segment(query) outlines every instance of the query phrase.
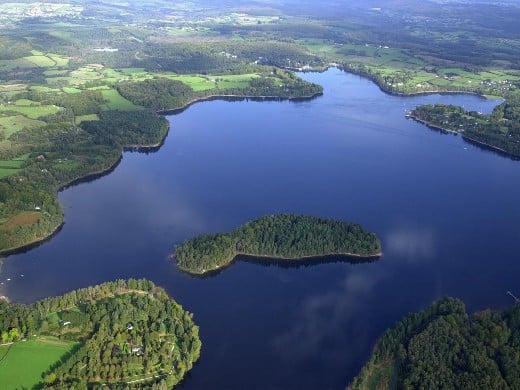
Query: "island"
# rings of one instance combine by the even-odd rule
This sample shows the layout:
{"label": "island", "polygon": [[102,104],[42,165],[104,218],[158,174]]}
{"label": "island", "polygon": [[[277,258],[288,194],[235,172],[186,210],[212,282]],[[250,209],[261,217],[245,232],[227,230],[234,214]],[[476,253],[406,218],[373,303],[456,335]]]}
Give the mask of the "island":
{"label": "island", "polygon": [[115,281],[76,290],[60,296],[47,298],[30,305],[9,303],[0,299],[0,376],[2,380],[2,388],[117,388],[171,388],[181,381],[199,357],[201,344],[198,334],[198,326],[193,322],[192,315],[170,298],[164,290],[144,278]]}
{"label": "island", "polygon": [[347,389],[351,390],[374,389],[388,389],[443,388],[460,389],[497,388],[520,388],[520,358],[518,354],[518,346],[520,342],[520,306],[516,305],[498,312],[487,310],[470,315],[466,313],[465,306],[460,300],[448,297],[435,302],[427,309],[418,313],[410,313],[384,333],[377,343],[370,359]]}
{"label": "island", "polygon": [[277,214],[262,217],[248,222],[229,233],[208,234],[188,240],[175,248],[174,256],[180,269],[192,274],[202,274],[225,267],[233,261],[236,256],[242,255],[292,261],[296,261],[300,259],[336,255],[362,259],[367,258],[375,258],[381,256],[381,243],[375,234],[367,231],[357,224],[316,217],[293,214]]}

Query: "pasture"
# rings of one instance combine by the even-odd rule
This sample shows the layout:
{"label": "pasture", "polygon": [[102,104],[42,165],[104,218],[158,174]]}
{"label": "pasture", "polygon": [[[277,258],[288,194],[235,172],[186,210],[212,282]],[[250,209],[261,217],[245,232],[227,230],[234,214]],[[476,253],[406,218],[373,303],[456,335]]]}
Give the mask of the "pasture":
{"label": "pasture", "polygon": [[133,110],[142,109],[142,107],[136,105],[131,102],[123,97],[114,89],[109,89],[105,90],[101,90],[103,98],[109,101],[103,105],[103,110]]}
{"label": "pasture", "polygon": [[49,338],[41,339],[26,341],[21,341],[9,346],[4,346],[0,347],[0,356],[5,356],[0,362],[0,370],[1,386],[3,390],[20,389],[24,388],[31,389],[43,380],[42,376],[49,368],[74,347],[76,343],[69,343]]}
{"label": "pasture", "polygon": [[161,74],[161,76],[174,80],[180,81],[190,86],[195,91],[203,91],[215,89],[222,89],[220,90],[231,89],[246,88],[252,79],[259,77],[257,74],[251,73],[250,74],[228,75],[217,76],[211,75],[206,76],[204,75],[187,75],[165,74]]}
{"label": "pasture", "polygon": [[0,106],[0,112],[15,112],[25,116],[31,119],[36,119],[54,114],[61,110],[59,107],[52,105],[23,104],[22,104],[12,104]]}
{"label": "pasture", "polygon": [[9,176],[18,172],[23,166],[23,165],[28,158],[30,154],[25,154],[10,160],[0,160],[0,179],[4,177]]}
{"label": "pasture", "polygon": [[37,128],[45,125],[45,122],[28,118],[22,115],[14,115],[12,116],[6,116],[0,117],[0,126],[4,131],[6,139],[8,138],[13,134],[25,128],[30,129]]}

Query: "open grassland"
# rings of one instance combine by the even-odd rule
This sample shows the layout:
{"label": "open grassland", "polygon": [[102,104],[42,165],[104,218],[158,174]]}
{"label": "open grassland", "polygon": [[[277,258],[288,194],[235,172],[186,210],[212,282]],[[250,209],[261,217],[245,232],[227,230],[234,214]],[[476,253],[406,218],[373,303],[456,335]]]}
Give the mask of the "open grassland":
{"label": "open grassland", "polygon": [[16,115],[12,116],[8,116],[0,117],[0,126],[4,131],[6,139],[13,134],[23,129],[31,129],[46,125],[44,124],[46,123],[38,120],[30,119],[25,116],[21,115]]}
{"label": "open grassland", "polygon": [[39,339],[22,342],[18,342],[10,346],[4,346],[0,347],[0,356],[5,355],[4,359],[0,361],[0,368],[1,388],[4,390],[19,389],[29,389],[35,387],[38,383],[42,382],[42,376],[49,368],[74,347],[76,343],[67,343],[52,339]]}
{"label": "open grassland", "polygon": [[64,92],[70,94],[80,93],[82,90],[78,88],[70,87],[63,87],[62,90]]}
{"label": "open grassland", "polygon": [[252,79],[259,77],[257,74],[224,75],[223,76],[207,75],[185,75],[161,74],[161,76],[174,80],[180,81],[190,86],[195,91],[204,91],[214,89],[231,89],[246,88]]}
{"label": "open grassland", "polygon": [[60,108],[54,105],[45,105],[31,104],[21,105],[15,104],[6,105],[0,106],[0,112],[16,112],[23,115],[28,118],[32,119],[36,119],[54,114],[61,110]]}
{"label": "open grassland", "polygon": [[108,101],[104,104],[102,108],[105,110],[135,110],[142,109],[142,107],[136,105],[131,102],[120,95],[116,90],[112,89],[102,90],[102,97]]}
{"label": "open grassland", "polygon": [[54,61],[50,58],[46,56],[42,55],[32,55],[34,56],[30,56],[23,58],[26,60],[34,64],[39,67],[51,67],[56,66],[56,62]]}

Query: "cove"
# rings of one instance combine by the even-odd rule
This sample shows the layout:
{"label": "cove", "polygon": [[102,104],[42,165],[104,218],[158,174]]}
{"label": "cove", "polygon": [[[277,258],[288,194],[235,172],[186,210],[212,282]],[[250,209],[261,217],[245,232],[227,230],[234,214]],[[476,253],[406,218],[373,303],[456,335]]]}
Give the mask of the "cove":
{"label": "cove", "polygon": [[[449,294],[465,301],[469,311],[504,307],[513,303],[505,291],[518,292],[517,276],[520,270],[517,251],[520,232],[517,221],[520,214],[520,163],[467,143],[459,136],[435,132],[403,116],[412,108],[422,103],[451,103],[488,113],[496,103],[468,95],[388,96],[366,79],[331,69],[324,73],[307,73],[302,77],[325,86],[324,96],[306,102],[205,102],[194,105],[181,114],[169,117],[172,126],[163,146],[156,153],[126,153],[115,171],[92,182],[79,184],[59,194],[65,213],[65,226],[53,239],[25,253],[7,257],[0,273],[0,293],[14,301],[27,302],[116,278],[145,277],[164,287],[173,298],[195,314],[194,320],[201,326],[202,357],[183,383],[181,389],[343,389],[364,363],[380,333],[408,312],[423,309],[435,299]],[[199,279],[180,272],[168,256],[174,245],[199,234],[229,230],[258,216],[283,212],[314,215],[359,223],[382,238],[384,257],[372,263],[352,264],[335,260],[295,267],[280,267],[275,262],[237,261],[222,274]]]}

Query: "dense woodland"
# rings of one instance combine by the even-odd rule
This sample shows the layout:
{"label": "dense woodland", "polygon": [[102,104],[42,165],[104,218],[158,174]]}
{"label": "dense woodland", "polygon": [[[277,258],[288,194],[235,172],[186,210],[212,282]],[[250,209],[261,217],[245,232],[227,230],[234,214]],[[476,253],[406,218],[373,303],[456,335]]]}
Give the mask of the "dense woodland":
{"label": "dense woodland", "polygon": [[472,111],[466,111],[461,107],[450,105],[426,105],[418,107],[412,111],[411,115],[416,119],[439,128],[459,133],[463,136],[471,140],[497,148],[507,153],[516,158],[520,158],[520,98],[517,97],[509,99],[495,108],[492,114],[488,115]]}
{"label": "dense woodland", "polygon": [[469,316],[462,302],[453,298],[444,298],[434,303],[427,309],[418,313],[409,314],[384,333],[379,340],[369,361],[347,389],[388,389],[392,388],[407,389],[427,388],[476,389],[484,388],[505,389],[520,389],[520,357],[518,350],[520,343],[520,306],[516,305],[501,312],[485,311]]}
{"label": "dense woodland", "polygon": [[[47,388],[100,388],[107,385],[119,388],[146,388],[169,389],[181,380],[199,356],[201,345],[197,328],[192,319],[192,315],[168,297],[165,291],[148,280],[120,280],[78,290],[56,297],[48,298],[30,305],[12,304],[0,300],[0,331],[2,342],[21,342],[26,339],[37,339],[43,336],[52,336],[62,340],[79,342],[68,355],[58,362],[45,374],[41,386]],[[132,385],[126,383],[137,379],[144,379]]]}
{"label": "dense woodland", "polygon": [[381,251],[381,243],[374,233],[367,232],[360,225],[328,219],[292,214],[277,214],[263,217],[249,222],[229,233],[221,233],[205,235],[189,240],[175,248],[175,257],[180,268],[191,273],[203,273],[227,265],[239,254],[276,258],[293,259],[300,259],[306,257],[316,257],[328,255],[352,255],[364,257],[378,256]]}

